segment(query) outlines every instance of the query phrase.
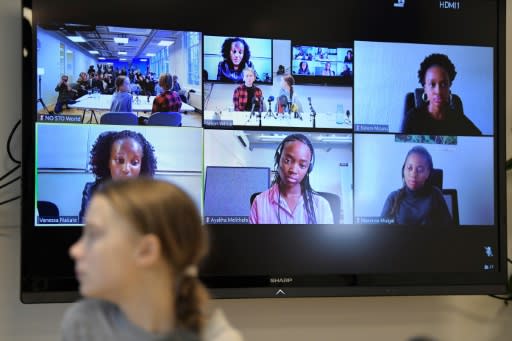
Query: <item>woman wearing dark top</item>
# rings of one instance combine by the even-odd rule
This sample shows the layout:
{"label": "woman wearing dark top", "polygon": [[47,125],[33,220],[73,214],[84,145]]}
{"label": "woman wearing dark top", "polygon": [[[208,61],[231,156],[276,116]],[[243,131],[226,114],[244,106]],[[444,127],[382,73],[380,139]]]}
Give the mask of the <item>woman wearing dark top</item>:
{"label": "woman wearing dark top", "polygon": [[413,108],[407,112],[402,123],[401,132],[407,134],[462,135],[481,135],[481,131],[476,126],[458,107],[453,105],[450,88],[457,72],[454,65],[446,55],[442,54],[431,54],[425,58],[421,64],[418,73],[419,81],[423,87],[424,91],[422,96],[423,104],[418,108]]}
{"label": "woman wearing dark top", "polygon": [[301,61],[299,65],[299,69],[297,73],[297,74],[302,75],[309,75],[311,74],[309,68],[308,63],[305,61]]}
{"label": "woman wearing dark top", "polygon": [[[237,37],[235,38],[227,38],[223,43],[221,52],[223,59],[218,65],[217,80],[226,81],[230,81],[238,83],[243,81],[243,70],[247,67],[254,68],[253,63],[249,60],[251,55],[249,46],[244,39]],[[256,71],[255,72],[256,78],[258,78]]]}
{"label": "woman wearing dark top", "polygon": [[146,140],[142,134],[133,131],[126,130],[122,131],[109,131],[101,133],[92,147],[90,157],[90,164],[92,168],[92,172],[96,178],[94,182],[87,182],[84,187],[81,208],[79,215],[80,223],[82,221],[90,200],[95,191],[100,188],[105,181],[134,177],[142,175],[152,177],[156,169],[156,160],[153,146]]}
{"label": "woman wearing dark top", "polygon": [[426,225],[445,226],[453,224],[452,219],[441,191],[439,188],[431,184],[430,177],[433,167],[432,157],[424,147],[420,146],[415,146],[408,152],[402,168],[402,177],[404,185],[401,189],[392,192],[386,200],[381,215],[384,218],[392,219],[393,223],[397,224]]}

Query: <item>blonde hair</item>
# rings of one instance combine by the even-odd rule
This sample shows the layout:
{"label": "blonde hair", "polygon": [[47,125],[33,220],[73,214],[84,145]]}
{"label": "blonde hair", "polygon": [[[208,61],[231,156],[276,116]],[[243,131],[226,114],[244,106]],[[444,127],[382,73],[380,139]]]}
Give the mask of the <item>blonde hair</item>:
{"label": "blonde hair", "polygon": [[256,74],[254,68],[250,67],[246,67],[243,70],[243,72],[244,76],[247,72],[251,72],[256,78]]}
{"label": "blonde hair", "polygon": [[163,256],[168,264],[175,281],[175,323],[177,327],[200,333],[205,323],[205,309],[209,296],[207,290],[197,277],[194,270],[208,251],[208,238],[195,205],[188,195],[176,186],[164,181],[140,177],[135,179],[125,180],[118,180],[108,183],[95,194],[106,198],[111,204],[115,211],[127,218],[138,231],[143,234],[154,234],[159,238]]}
{"label": "blonde hair", "polygon": [[173,88],[173,77],[168,73],[162,73],[159,78],[159,85],[166,90],[169,90]]}

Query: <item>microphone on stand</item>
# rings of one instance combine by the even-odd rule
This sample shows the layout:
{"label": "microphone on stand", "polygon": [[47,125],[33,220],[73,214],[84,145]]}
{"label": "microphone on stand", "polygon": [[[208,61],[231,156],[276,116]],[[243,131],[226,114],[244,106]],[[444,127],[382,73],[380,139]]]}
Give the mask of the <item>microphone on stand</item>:
{"label": "microphone on stand", "polygon": [[271,107],[271,103],[274,99],[274,96],[269,96],[268,101],[268,106],[267,115],[266,113],[265,117],[272,116],[273,116],[273,115]]}
{"label": "microphone on stand", "polygon": [[259,125],[261,128],[262,124],[262,117],[261,110],[264,102],[264,98],[262,95],[261,97],[257,97],[258,107],[258,111]]}
{"label": "microphone on stand", "polygon": [[308,97],[308,100],[311,113],[310,116],[313,117],[313,128],[316,128],[316,112],[313,107],[311,103],[311,97]]}
{"label": "microphone on stand", "polygon": [[249,122],[255,114],[254,112],[256,104],[257,104],[258,100],[258,98],[257,97],[253,97],[251,103],[252,101],[251,110],[248,120],[246,121]]}
{"label": "microphone on stand", "polygon": [[252,118],[254,115],[254,113],[255,107],[258,101],[258,98],[257,97],[253,97],[252,100],[251,113],[250,117]]}
{"label": "microphone on stand", "polygon": [[288,112],[291,119],[292,107],[293,90],[293,88],[290,87],[290,95],[288,101]]}

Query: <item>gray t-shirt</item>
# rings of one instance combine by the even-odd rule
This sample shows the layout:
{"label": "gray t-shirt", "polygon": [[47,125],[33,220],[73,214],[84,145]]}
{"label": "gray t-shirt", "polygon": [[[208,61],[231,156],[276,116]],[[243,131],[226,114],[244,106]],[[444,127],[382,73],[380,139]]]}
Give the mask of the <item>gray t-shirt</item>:
{"label": "gray t-shirt", "polygon": [[188,332],[182,332],[176,331],[168,335],[157,335],[148,332],[130,322],[122,312],[116,305],[104,301],[89,299],[85,299],[74,305],[66,312],[62,325],[62,341],[93,341],[108,340],[139,341],[199,341],[198,336]]}
{"label": "gray t-shirt", "polygon": [[61,329],[62,341],[101,341],[105,340],[114,341],[197,341],[202,339],[212,341],[241,341],[242,337],[238,332],[230,326],[221,311],[217,310],[212,316],[203,333],[203,339],[193,333],[183,330],[177,330],[167,335],[158,335],[150,333],[135,325],[129,321],[117,305],[105,301],[93,299],[84,299],[72,305],[66,312],[62,321]]}

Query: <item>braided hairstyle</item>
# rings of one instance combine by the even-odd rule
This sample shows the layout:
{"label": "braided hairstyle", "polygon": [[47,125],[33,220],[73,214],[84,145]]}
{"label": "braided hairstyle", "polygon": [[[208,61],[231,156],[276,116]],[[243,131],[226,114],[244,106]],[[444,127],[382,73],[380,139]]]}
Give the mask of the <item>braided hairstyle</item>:
{"label": "braided hairstyle", "polygon": [[389,215],[394,216],[398,211],[400,204],[404,197],[406,193],[406,187],[404,175],[404,172],[407,160],[411,154],[416,154],[422,156],[426,161],[428,168],[429,172],[429,176],[425,182],[425,186],[430,186],[430,177],[432,176],[433,164],[432,157],[426,148],[422,146],[415,146],[409,150],[406,156],[403,164],[401,173],[402,177],[403,185],[396,196]]}
{"label": "braided hairstyle", "polygon": [[115,211],[128,219],[141,234],[153,234],[160,240],[162,255],[169,267],[169,271],[174,281],[174,287],[175,299],[175,326],[180,329],[191,331],[200,335],[206,320],[206,304],[209,298],[208,292],[197,276],[189,270],[196,268],[208,250],[208,238],[195,204],[185,192],[169,182],[143,177],[108,182],[96,195],[102,195],[109,201]]}
{"label": "braided hairstyle", "polygon": [[298,134],[291,134],[281,141],[276,150],[274,158],[274,166],[275,176],[272,182],[272,185],[276,184],[279,186],[282,180],[278,170],[283,150],[287,142],[299,141],[306,145],[309,149],[311,154],[311,158],[308,170],[301,183],[301,193],[304,199],[304,204],[306,211],[309,224],[317,224],[313,201],[313,195],[318,194],[311,187],[309,179],[309,175],[313,168],[315,159],[314,148],[310,140],[305,135],[296,133]]}

